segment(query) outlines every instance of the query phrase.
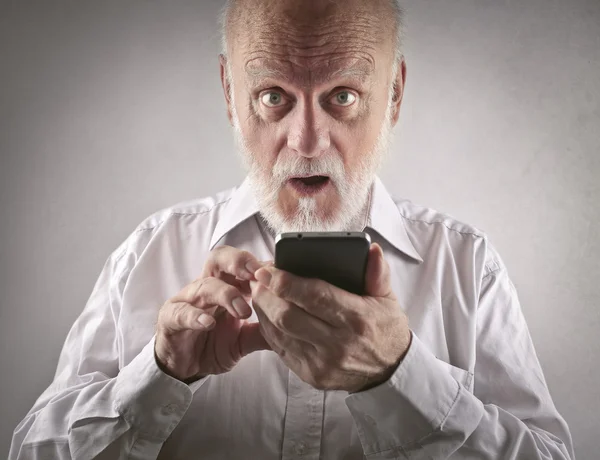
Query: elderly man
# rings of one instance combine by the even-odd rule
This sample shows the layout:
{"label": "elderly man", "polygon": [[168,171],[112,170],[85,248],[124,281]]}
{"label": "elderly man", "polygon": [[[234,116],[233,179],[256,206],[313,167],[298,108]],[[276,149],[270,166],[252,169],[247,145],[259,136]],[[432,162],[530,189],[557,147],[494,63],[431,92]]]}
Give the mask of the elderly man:
{"label": "elderly man", "polygon": [[[250,173],[242,186],[215,196],[174,206],[148,217],[108,259],[86,306],[67,336],[54,381],[15,430],[10,458],[253,459],[378,459],[407,458],[565,459],[574,457],[569,430],[552,403],[516,294],[503,263],[483,233],[450,217],[390,196],[375,174],[388,148],[391,128],[397,122],[406,79],[406,65],[401,52],[402,10],[394,0],[236,0],[227,5],[224,16],[224,53],[219,57],[224,94],[239,149]],[[366,295],[355,295],[317,279],[300,278],[273,267],[274,236],[281,231],[365,230],[373,239],[366,271]]]}

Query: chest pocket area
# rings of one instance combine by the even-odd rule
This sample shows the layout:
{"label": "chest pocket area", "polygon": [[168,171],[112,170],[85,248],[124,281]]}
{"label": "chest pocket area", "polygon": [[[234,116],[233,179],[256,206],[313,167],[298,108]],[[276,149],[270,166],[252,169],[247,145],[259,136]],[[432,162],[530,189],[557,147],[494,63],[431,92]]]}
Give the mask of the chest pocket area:
{"label": "chest pocket area", "polygon": [[438,361],[450,374],[457,382],[466,388],[469,392],[473,393],[473,388],[474,378],[474,374],[461,368],[457,367],[438,359]]}

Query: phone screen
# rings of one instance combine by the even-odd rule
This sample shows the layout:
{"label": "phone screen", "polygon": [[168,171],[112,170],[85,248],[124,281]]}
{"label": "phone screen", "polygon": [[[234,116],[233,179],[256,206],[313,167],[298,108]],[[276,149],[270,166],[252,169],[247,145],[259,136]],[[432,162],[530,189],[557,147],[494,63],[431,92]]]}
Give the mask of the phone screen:
{"label": "phone screen", "polygon": [[369,235],[363,232],[301,232],[297,233],[283,233],[276,238],[275,259],[275,266],[281,269],[299,276],[322,279],[347,291],[360,295],[364,294],[364,281],[369,249],[371,241]]}

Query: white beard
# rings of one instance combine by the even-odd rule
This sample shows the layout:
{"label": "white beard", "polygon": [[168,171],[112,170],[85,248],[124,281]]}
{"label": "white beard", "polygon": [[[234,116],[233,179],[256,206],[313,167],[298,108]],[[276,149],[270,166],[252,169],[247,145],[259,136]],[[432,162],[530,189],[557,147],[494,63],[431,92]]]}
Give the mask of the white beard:
{"label": "white beard", "polygon": [[[272,170],[264,167],[257,161],[257,157],[247,147],[243,137],[233,99],[231,103],[235,142],[247,170],[251,185],[257,201],[261,215],[273,233],[321,231],[362,231],[366,223],[370,190],[376,175],[388,152],[392,137],[392,129],[391,116],[393,105],[391,98],[374,148],[364,156],[354,173],[348,173],[345,169],[341,156],[329,154],[310,159],[294,154],[280,154]],[[287,179],[304,175],[320,175],[329,177],[339,196],[339,204],[332,218],[324,219],[319,216],[316,199],[311,197],[303,197],[299,199],[296,211],[293,216],[284,216],[279,205],[279,194]]]}

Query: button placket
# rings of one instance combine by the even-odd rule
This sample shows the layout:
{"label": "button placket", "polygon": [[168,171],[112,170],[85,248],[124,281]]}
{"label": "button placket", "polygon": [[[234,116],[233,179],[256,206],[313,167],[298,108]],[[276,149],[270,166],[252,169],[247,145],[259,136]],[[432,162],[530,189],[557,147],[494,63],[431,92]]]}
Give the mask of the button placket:
{"label": "button placket", "polygon": [[302,441],[298,443],[295,443],[295,452],[299,455],[303,455],[306,451],[306,444]]}
{"label": "button placket", "polygon": [[282,460],[300,459],[305,460],[318,460],[320,456],[323,419],[324,392],[313,388],[297,377],[293,372],[289,371],[287,403],[283,436]]}

